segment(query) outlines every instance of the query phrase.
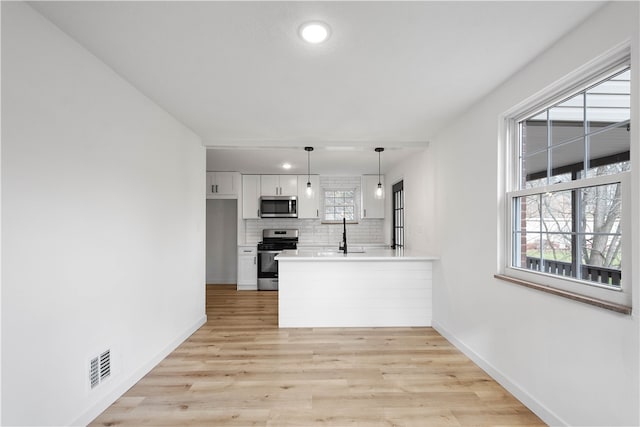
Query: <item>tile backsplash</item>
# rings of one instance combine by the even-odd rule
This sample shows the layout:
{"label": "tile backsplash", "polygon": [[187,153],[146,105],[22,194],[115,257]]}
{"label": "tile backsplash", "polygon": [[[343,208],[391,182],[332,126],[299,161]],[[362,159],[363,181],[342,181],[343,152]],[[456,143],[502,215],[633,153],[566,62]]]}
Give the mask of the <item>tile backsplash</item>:
{"label": "tile backsplash", "polygon": [[[269,228],[294,228],[299,230],[299,244],[337,245],[342,240],[343,224],[323,224],[320,219],[308,219],[266,218],[264,219],[251,219],[243,220],[245,239],[246,244],[253,245],[262,240],[262,230]],[[347,224],[348,243],[352,244],[384,243],[384,219],[359,219],[357,224]],[[359,176],[320,176],[320,189],[356,189],[356,212],[360,213],[360,194],[361,180]],[[322,210],[322,199],[320,205]]]}
{"label": "tile backsplash", "polygon": [[[322,224],[320,220],[312,219],[261,219],[259,220],[245,220],[245,232],[246,244],[255,244],[262,240],[262,230],[268,228],[295,228],[299,230],[299,244],[306,244],[337,245],[342,240],[343,224]],[[357,224],[347,224],[347,234],[349,244],[384,243],[383,228],[383,224],[384,220],[378,219],[371,219],[369,220],[362,220]]]}

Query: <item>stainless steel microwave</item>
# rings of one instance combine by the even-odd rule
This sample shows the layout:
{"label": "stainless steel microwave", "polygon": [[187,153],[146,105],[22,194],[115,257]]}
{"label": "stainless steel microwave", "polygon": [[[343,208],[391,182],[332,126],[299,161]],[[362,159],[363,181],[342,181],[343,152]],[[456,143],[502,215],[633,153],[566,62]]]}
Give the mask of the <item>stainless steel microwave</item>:
{"label": "stainless steel microwave", "polygon": [[260,199],[260,216],[263,218],[298,218],[297,209],[297,196],[262,196]]}

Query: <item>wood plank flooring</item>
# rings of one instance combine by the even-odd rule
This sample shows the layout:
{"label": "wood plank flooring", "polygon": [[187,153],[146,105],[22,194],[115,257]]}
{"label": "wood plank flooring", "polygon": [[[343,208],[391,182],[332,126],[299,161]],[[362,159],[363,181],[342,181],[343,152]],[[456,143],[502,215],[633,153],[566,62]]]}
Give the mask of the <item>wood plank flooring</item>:
{"label": "wood plank flooring", "polygon": [[544,425],[541,420],[431,328],[377,328],[277,329],[277,292],[236,291],[234,286],[207,286],[207,323],[97,418],[91,425],[100,426],[132,425],[174,426],[181,425],[233,426],[391,426]]}

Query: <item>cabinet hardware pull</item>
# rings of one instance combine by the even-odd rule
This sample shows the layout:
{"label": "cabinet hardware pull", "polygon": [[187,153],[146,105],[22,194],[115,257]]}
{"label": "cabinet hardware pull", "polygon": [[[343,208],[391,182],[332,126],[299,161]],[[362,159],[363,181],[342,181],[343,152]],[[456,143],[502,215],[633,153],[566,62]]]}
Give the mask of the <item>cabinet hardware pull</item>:
{"label": "cabinet hardware pull", "polygon": [[256,258],[254,255],[253,262],[255,266],[256,263]]}
{"label": "cabinet hardware pull", "polygon": [[215,188],[216,188],[215,192],[218,193],[218,186],[216,183]]}
{"label": "cabinet hardware pull", "polygon": [[366,217],[366,209],[364,209],[364,213],[363,217]]}
{"label": "cabinet hardware pull", "polygon": [[215,193],[214,186],[215,185],[211,185],[211,193]]}

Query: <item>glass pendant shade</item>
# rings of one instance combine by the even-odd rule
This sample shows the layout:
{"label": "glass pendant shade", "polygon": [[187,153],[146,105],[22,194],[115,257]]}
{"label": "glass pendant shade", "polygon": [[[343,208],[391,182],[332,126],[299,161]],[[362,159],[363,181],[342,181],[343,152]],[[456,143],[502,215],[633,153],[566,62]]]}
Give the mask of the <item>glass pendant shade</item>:
{"label": "glass pendant shade", "polygon": [[378,199],[383,199],[384,197],[384,189],[381,183],[378,183],[377,187],[375,191],[375,198]]}
{"label": "glass pendant shade", "polygon": [[310,181],[308,181],[306,187],[305,194],[307,198],[313,198],[314,192],[311,184]]}

